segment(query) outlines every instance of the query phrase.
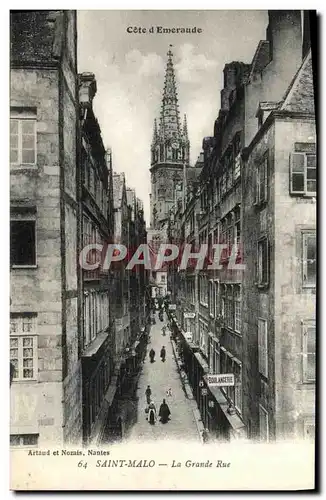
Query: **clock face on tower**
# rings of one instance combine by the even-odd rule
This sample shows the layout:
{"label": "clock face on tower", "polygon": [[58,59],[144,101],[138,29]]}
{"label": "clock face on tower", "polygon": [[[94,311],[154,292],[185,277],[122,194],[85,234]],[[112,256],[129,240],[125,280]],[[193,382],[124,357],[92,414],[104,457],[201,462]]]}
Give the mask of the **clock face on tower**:
{"label": "clock face on tower", "polygon": [[179,145],[178,141],[176,140],[174,140],[171,145],[173,149],[178,149]]}

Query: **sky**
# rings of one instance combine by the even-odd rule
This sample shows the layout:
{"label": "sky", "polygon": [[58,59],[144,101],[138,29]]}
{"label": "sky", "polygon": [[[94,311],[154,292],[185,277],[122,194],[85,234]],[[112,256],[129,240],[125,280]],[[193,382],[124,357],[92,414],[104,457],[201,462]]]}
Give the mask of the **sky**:
{"label": "sky", "polygon": [[[150,161],[150,147],[152,139],[154,118],[159,118],[167,56],[170,43],[172,47],[181,121],[186,112],[188,125],[191,164],[195,163],[201,149],[203,137],[213,135],[214,122],[220,109],[220,94],[223,84],[223,69],[225,64],[235,60],[250,64],[260,39],[265,39],[267,23],[267,11],[248,10],[244,11],[231,11],[213,10],[193,11],[171,10],[167,11],[89,10],[78,11],[78,72],[88,71],[94,73],[97,81],[97,92],[93,104],[95,114],[100,124],[104,146],[112,148],[114,172],[125,172],[127,186],[135,189],[138,197],[143,200],[146,221],[149,225]],[[157,33],[157,26],[169,28],[200,28],[203,32],[194,34],[169,34]],[[127,27],[146,28],[146,33],[127,33]],[[148,31],[154,26],[154,34]]]}

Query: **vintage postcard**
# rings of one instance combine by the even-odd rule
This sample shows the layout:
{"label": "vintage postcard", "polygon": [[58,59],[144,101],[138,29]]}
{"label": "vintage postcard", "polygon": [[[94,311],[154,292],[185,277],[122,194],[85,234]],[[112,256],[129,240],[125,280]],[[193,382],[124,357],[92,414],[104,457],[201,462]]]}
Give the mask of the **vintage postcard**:
{"label": "vintage postcard", "polygon": [[12,10],[10,16],[10,426],[11,490],[311,490],[315,488],[316,276],[316,239],[317,143],[315,116],[317,28],[315,11],[287,10],[110,10]]}

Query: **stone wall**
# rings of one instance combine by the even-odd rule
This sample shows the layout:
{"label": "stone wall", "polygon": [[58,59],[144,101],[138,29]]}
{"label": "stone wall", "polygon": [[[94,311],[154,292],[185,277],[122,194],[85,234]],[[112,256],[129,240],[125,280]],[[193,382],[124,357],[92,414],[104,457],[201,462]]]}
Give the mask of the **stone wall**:
{"label": "stone wall", "polygon": [[11,70],[11,106],[19,108],[31,107],[36,109],[37,126],[37,166],[26,168],[12,166],[10,178],[11,188],[10,194],[12,210],[17,206],[32,205],[36,207],[36,243],[37,267],[28,269],[24,268],[11,270],[11,312],[23,313],[32,312],[37,313],[38,368],[37,380],[23,383],[13,382],[11,389],[11,434],[39,433],[39,444],[44,445],[50,440],[62,441],[62,340],[61,266],[60,243],[60,181],[58,119],[58,74],[56,70],[16,69]]}
{"label": "stone wall", "polygon": [[[269,431],[271,436],[275,435],[275,385],[274,358],[273,354],[275,342],[274,335],[274,322],[275,312],[274,307],[275,291],[275,251],[274,247],[275,235],[274,225],[275,221],[275,181],[274,174],[275,136],[274,127],[271,125],[262,139],[253,150],[242,171],[242,200],[243,253],[245,268],[243,276],[242,326],[243,346],[243,417],[245,422],[251,429],[252,437],[259,435],[259,402],[269,412]],[[258,317],[267,320],[268,338],[268,384],[267,389],[262,395],[261,380],[258,368]],[[269,242],[269,286],[261,290],[257,285],[257,245],[260,237],[267,237]],[[268,174],[268,203],[263,207],[255,206],[256,167],[262,160],[264,154],[268,154],[269,163]],[[264,400],[259,399],[261,394]]]}
{"label": "stone wall", "polygon": [[303,383],[303,348],[302,344],[303,336],[303,330],[302,321],[315,320],[316,294],[316,288],[302,288],[302,271],[301,267],[302,251],[301,230],[316,230],[316,202],[310,198],[302,198],[289,195],[289,155],[294,149],[294,142],[307,143],[316,143],[316,132],[314,119],[304,121],[298,120],[294,121],[282,120],[276,121],[275,142],[275,201],[275,269],[275,391],[276,405],[275,409],[277,414],[276,431],[277,435],[298,438],[303,438],[303,422],[306,417],[314,417],[315,411],[315,384]]}

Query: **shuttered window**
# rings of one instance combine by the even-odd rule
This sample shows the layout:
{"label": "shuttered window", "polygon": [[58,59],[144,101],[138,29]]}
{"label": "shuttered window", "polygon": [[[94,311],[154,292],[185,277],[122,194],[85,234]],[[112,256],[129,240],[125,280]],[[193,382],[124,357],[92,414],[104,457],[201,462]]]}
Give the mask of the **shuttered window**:
{"label": "shuttered window", "polygon": [[290,194],[298,194],[310,196],[316,195],[316,189],[317,179],[316,172],[317,168],[316,161],[316,154],[299,152],[295,152],[290,155]]}

